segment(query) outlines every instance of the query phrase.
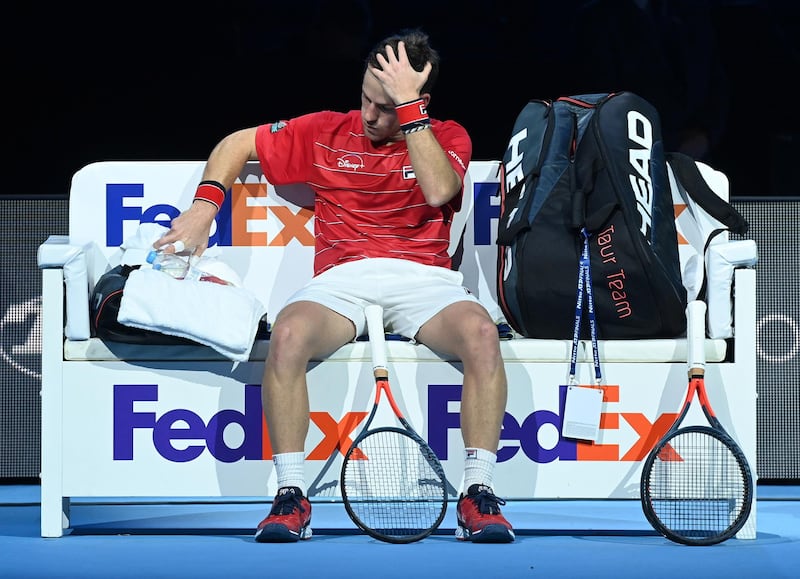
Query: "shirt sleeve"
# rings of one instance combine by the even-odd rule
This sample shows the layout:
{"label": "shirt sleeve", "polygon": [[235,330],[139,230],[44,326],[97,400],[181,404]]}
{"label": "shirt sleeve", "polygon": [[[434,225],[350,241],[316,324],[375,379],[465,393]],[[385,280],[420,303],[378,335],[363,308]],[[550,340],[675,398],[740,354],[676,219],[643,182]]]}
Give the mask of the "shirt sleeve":
{"label": "shirt sleeve", "polygon": [[465,128],[454,121],[443,121],[434,125],[436,138],[444,151],[451,165],[460,177],[462,184],[462,191],[451,200],[448,204],[455,213],[461,209],[463,198],[463,184],[472,153],[472,142]]}
{"label": "shirt sleeve", "polygon": [[274,185],[282,185],[306,182],[309,176],[309,170],[311,166],[311,146],[309,146],[317,127],[317,116],[321,113],[313,113],[292,119],[278,121],[262,125],[257,128],[256,139],[256,150],[263,173],[269,182]]}
{"label": "shirt sleeve", "polygon": [[444,121],[437,124],[435,132],[436,137],[440,145],[444,151],[452,167],[459,175],[463,181],[467,171],[472,154],[472,144],[471,139],[463,126],[453,121]]}

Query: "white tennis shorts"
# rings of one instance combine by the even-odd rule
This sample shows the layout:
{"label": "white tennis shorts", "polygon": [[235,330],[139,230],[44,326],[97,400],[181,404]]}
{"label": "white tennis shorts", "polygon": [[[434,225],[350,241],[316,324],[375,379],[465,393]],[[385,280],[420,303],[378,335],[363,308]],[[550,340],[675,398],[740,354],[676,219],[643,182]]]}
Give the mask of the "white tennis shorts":
{"label": "white tennis shorts", "polygon": [[481,302],[463,285],[463,275],[459,272],[436,266],[425,265],[403,259],[383,258],[365,258],[335,266],[315,277],[305,286],[289,298],[286,305],[300,301],[311,301],[321,304],[351,320],[356,327],[356,337],[366,333],[366,325],[363,310],[368,304],[380,304],[384,309],[384,315],[387,331],[414,340],[421,326],[449,305],[462,301]]}

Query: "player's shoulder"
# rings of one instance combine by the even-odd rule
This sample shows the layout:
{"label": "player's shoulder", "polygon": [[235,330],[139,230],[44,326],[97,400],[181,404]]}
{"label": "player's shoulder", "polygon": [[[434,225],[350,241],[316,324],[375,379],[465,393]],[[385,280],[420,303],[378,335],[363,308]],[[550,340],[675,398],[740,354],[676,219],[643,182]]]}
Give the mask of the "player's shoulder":
{"label": "player's shoulder", "polygon": [[462,124],[457,121],[450,119],[440,119],[431,117],[432,127],[445,128],[451,130],[461,130],[466,132],[466,128]]}
{"label": "player's shoulder", "polygon": [[469,134],[466,128],[458,122],[454,120],[442,120],[431,118],[431,124],[432,128],[437,135],[444,134],[469,138]]}
{"label": "player's shoulder", "polygon": [[325,127],[335,125],[352,123],[356,121],[360,122],[360,111],[340,112],[329,110],[323,110],[306,113],[280,122],[286,126],[290,125],[299,126],[314,126]]}
{"label": "player's shoulder", "polygon": [[464,151],[468,150],[471,151],[471,147],[472,139],[465,127],[456,121],[452,120],[447,120],[443,121],[432,119],[431,123],[431,127],[438,141],[446,148],[452,146]]}
{"label": "player's shoulder", "polygon": [[361,122],[361,114],[359,110],[353,110],[345,112],[330,110],[323,110],[307,114],[306,116],[313,119],[320,124],[336,124]]}

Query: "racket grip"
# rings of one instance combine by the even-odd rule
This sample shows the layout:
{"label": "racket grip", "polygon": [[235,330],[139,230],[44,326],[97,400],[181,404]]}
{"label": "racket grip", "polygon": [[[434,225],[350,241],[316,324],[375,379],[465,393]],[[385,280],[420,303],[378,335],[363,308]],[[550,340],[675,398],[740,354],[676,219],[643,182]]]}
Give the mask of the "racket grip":
{"label": "racket grip", "polygon": [[364,311],[365,315],[369,340],[371,351],[373,370],[387,370],[387,361],[385,337],[385,329],[383,317],[383,308],[379,305],[372,304],[365,307]]}
{"label": "racket grip", "polygon": [[707,306],[705,302],[701,300],[693,300],[687,306],[687,359],[690,372],[695,369],[700,370],[704,370],[706,361],[705,352],[706,322],[705,324]]}

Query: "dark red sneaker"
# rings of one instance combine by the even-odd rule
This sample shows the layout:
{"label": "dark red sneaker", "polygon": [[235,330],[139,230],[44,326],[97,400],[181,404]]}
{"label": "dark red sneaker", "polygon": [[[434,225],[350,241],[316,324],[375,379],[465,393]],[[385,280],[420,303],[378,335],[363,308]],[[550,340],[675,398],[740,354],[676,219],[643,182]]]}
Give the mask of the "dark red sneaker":
{"label": "dark red sneaker", "polygon": [[455,534],[458,540],[469,541],[479,543],[506,543],[515,541],[514,532],[511,525],[501,513],[500,506],[506,504],[504,500],[496,497],[489,486],[474,484],[468,488],[467,495],[460,496],[457,506],[457,516],[458,524]]}
{"label": "dark red sneaker", "polygon": [[296,487],[284,487],[279,489],[274,499],[270,513],[258,526],[254,537],[257,542],[296,542],[300,540],[310,539],[312,535],[312,530],[309,525],[311,520],[311,506],[307,498],[303,496],[301,490]]}

